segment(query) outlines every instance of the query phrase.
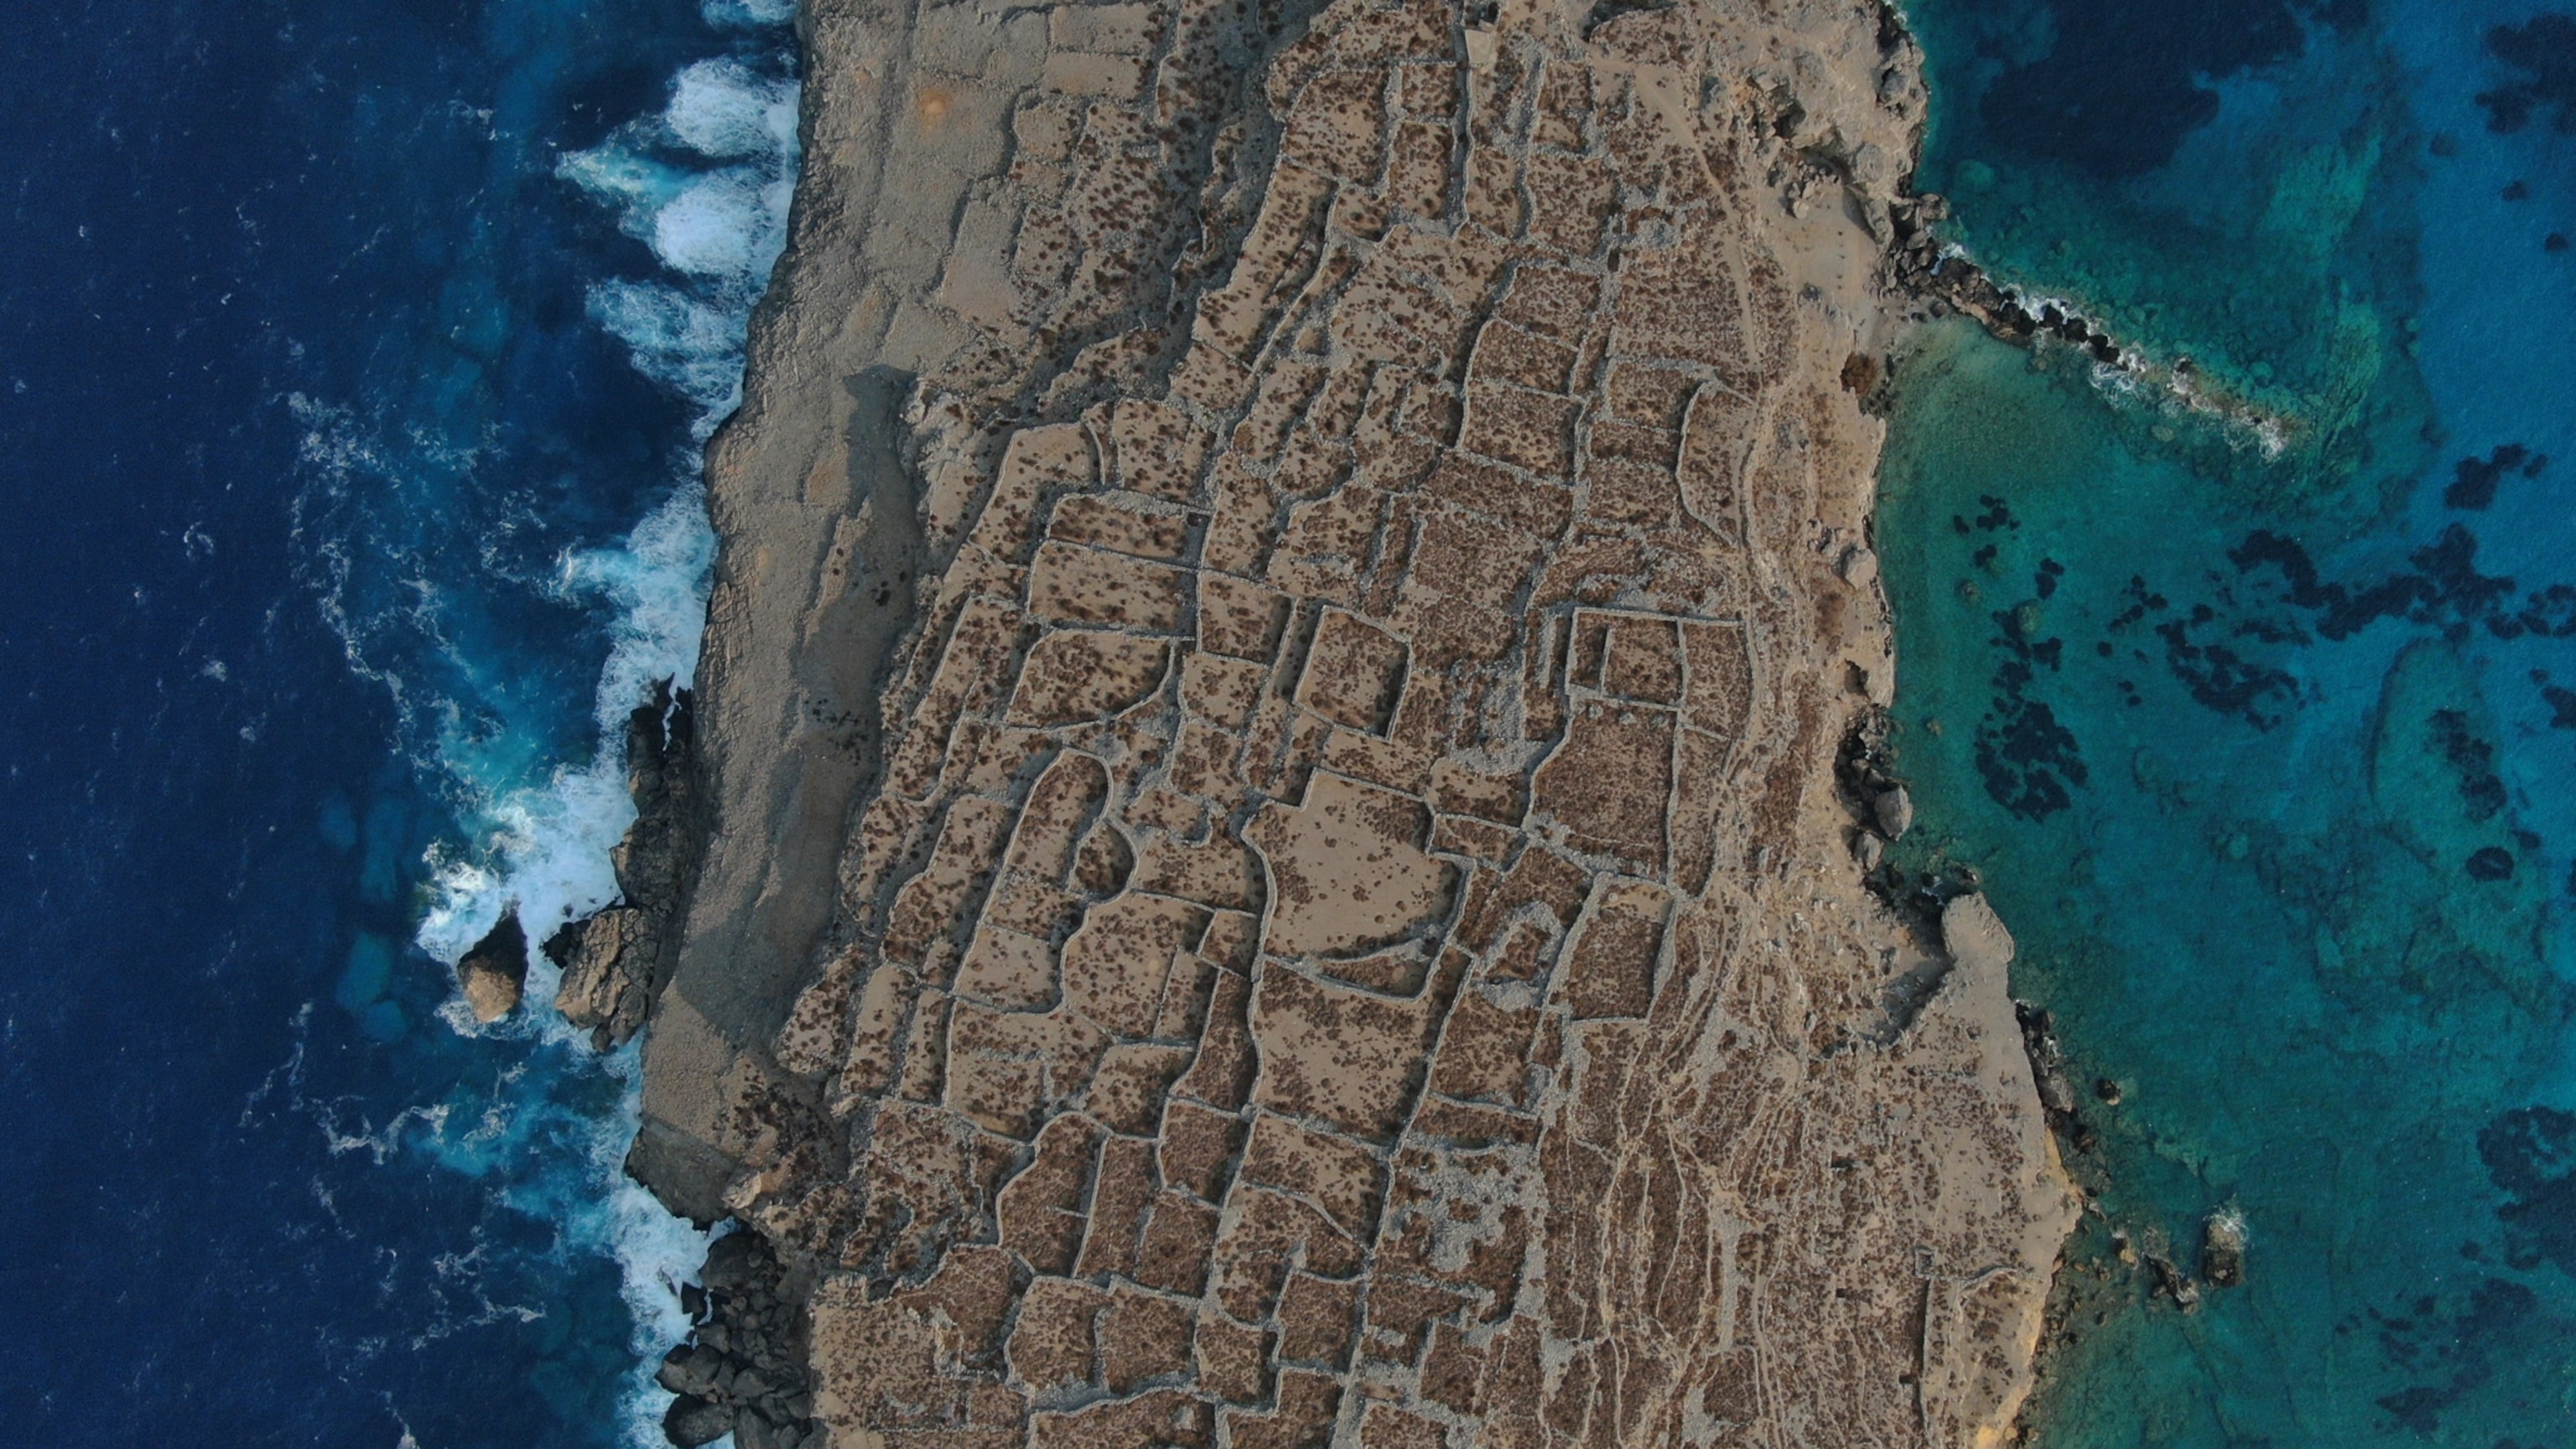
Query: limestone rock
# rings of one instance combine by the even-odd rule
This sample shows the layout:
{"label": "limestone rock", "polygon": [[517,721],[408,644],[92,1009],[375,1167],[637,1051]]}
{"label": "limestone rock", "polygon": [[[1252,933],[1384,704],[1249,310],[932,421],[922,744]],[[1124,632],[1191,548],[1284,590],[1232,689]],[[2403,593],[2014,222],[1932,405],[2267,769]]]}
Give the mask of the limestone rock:
{"label": "limestone rock", "polygon": [[563,972],[553,1006],[571,1024],[592,1029],[594,1045],[603,1050],[624,1044],[642,1028],[667,971],[683,879],[695,860],[690,763],[694,737],[693,698],[664,679],[630,715],[627,743],[630,793],[639,813],[612,856],[623,901],[554,931],[542,948]]}
{"label": "limestone rock", "polygon": [[509,1015],[521,1002],[527,969],[527,939],[513,902],[499,921],[458,963],[457,970],[461,991],[478,1022],[489,1024]]}
{"label": "limestone rock", "polygon": [[1899,839],[1912,827],[1914,812],[1910,792],[1899,784],[1879,792],[1872,801],[1873,816],[1883,836],[1890,841]]}
{"label": "limestone rock", "polygon": [[1941,919],[1944,949],[1960,970],[1999,977],[2015,957],[2016,945],[2009,932],[1981,892],[1958,896],[1945,905]]}
{"label": "limestone rock", "polygon": [[[1174,0],[1036,9],[980,0],[908,12],[813,0],[798,231],[754,331],[745,407],[710,450],[710,506],[724,537],[689,763],[636,776],[695,828],[633,836],[620,868],[629,899],[566,941],[566,1010],[612,1034],[633,1000],[654,1002],[636,1169],[671,1204],[744,1224],[711,1252],[696,1343],[667,1369],[758,1441],[1023,1445],[1433,1444],[1463,1417],[1498,1442],[1994,1443],[2025,1394],[2052,1261],[2071,1216],[2005,986],[2011,942],[1980,899],[1954,903],[1910,1024],[1887,1033],[1882,963],[1909,939],[1851,871],[1835,751],[1893,661],[1866,563],[1821,567],[1818,540],[1865,539],[1881,425],[1843,379],[1849,358],[1886,356],[1884,279],[1920,115],[1914,52],[1870,0],[1778,7],[1333,0],[1307,13]],[[1911,824],[1900,790],[1870,802],[1877,840]]]}

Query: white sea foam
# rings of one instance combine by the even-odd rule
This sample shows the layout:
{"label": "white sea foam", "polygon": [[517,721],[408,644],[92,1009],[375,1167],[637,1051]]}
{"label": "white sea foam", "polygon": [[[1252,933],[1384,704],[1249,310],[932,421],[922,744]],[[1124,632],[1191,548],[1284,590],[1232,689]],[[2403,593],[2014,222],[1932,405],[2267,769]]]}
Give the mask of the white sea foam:
{"label": "white sea foam", "polygon": [[[719,59],[695,63],[677,74],[664,110],[621,127],[599,146],[563,156],[557,171],[617,214],[622,231],[647,244],[670,275],[647,280],[613,278],[594,285],[587,304],[592,317],[627,344],[637,370],[687,397],[698,408],[697,431],[702,439],[739,404],[743,345],[749,313],[784,247],[797,153],[797,85],[762,75],[741,60]],[[679,159],[682,153],[727,164],[702,168]]]}
{"label": "white sea foam", "polygon": [[[636,369],[692,402],[702,439],[738,404],[747,316],[781,249],[796,157],[795,84],[761,76],[739,59],[697,61],[678,74],[663,112],[622,127],[600,146],[563,157],[557,172],[618,214],[623,229],[649,243],[672,277],[603,280],[590,291],[589,314],[627,345]],[[614,611],[613,640],[594,698],[600,746],[587,764],[558,766],[542,778],[485,778],[450,755],[450,768],[480,790],[482,824],[473,858],[439,862],[436,899],[419,932],[420,944],[442,960],[456,960],[514,901],[532,939],[614,900],[617,888],[607,856],[633,818],[621,759],[626,716],[658,680],[689,684],[703,624],[706,576],[715,551],[701,493],[684,458],[676,491],[618,546],[566,554],[556,587],[568,599],[606,601]],[[698,172],[667,158],[678,148],[712,159],[752,159]]]}
{"label": "white sea foam", "polygon": [[[791,81],[763,77],[739,60],[714,60],[695,63],[674,78],[670,100],[660,113],[624,125],[598,146],[562,157],[558,172],[616,211],[625,232],[651,244],[663,265],[690,276],[728,284],[726,299],[744,308],[764,283],[782,245],[797,151],[798,87]],[[703,169],[675,155],[683,151],[726,165]]]}
{"label": "white sea foam", "polygon": [[[2245,397],[2215,393],[2187,363],[2158,362],[2144,350],[2142,339],[2130,337],[2118,340],[2119,358],[2115,363],[2093,363],[2086,375],[2097,391],[2116,404],[2173,409],[2216,420],[2231,447],[2253,447],[2268,461],[2285,454],[2300,421]],[[2035,319],[2051,310],[2099,330],[2108,330],[2075,301],[1987,273],[2004,295]],[[1941,258],[1982,266],[1971,252],[1952,241],[1940,246]]]}
{"label": "white sea foam", "polygon": [[587,299],[590,316],[629,347],[630,360],[639,372],[691,400],[697,407],[696,430],[702,438],[740,403],[744,314],[700,299],[672,285],[616,279],[593,286]]}
{"label": "white sea foam", "polygon": [[[634,818],[622,757],[628,714],[661,680],[691,684],[714,550],[693,448],[670,459],[670,491],[619,541],[561,553],[550,576],[510,572],[487,547],[480,556],[496,576],[607,616],[609,643],[592,696],[596,743],[582,762],[548,761],[545,742],[513,726],[513,689],[450,628],[474,555],[416,515],[441,488],[473,489],[485,443],[299,396],[287,400],[304,433],[306,483],[293,508],[325,616],[343,639],[352,669],[387,689],[423,773],[443,781],[468,839],[429,860],[431,897],[415,939],[433,957],[452,964],[513,908],[537,945],[561,922],[611,903],[618,890],[609,854]],[[669,1214],[621,1169],[640,1119],[640,1051],[634,1046],[602,1058],[549,1008],[560,972],[533,952],[523,1011],[487,1027],[452,997],[439,1016],[455,1032],[522,1045],[493,1081],[458,1084],[441,1099],[391,1110],[304,1099],[301,1018],[296,1055],[245,1105],[245,1118],[280,1091],[311,1117],[332,1154],[380,1164],[404,1152],[424,1153],[560,1228],[560,1253],[617,1262],[634,1331],[621,1437],[637,1447],[660,1444],[659,1420],[671,1398],[650,1377],[662,1353],[687,1333],[677,1289],[696,1275],[710,1237]],[[599,147],[560,158],[558,171],[650,247],[659,270],[595,283],[588,314],[627,347],[634,367],[687,401],[701,442],[739,403],[747,321],[783,245],[796,158],[797,86],[738,59],[696,62],[674,76],[666,108],[622,127]],[[789,18],[793,0],[728,0],[708,6],[711,21],[748,28]],[[555,1088],[598,1071],[615,1079],[614,1110],[595,1115]],[[460,1297],[461,1325],[497,1310],[485,1299]],[[476,1277],[470,1254],[438,1270]]]}
{"label": "white sea foam", "polygon": [[[783,247],[796,158],[797,86],[733,59],[693,63],[675,77],[666,109],[621,128],[600,146],[560,158],[558,173],[615,213],[624,232],[649,244],[663,274],[602,280],[588,294],[589,316],[626,345],[635,368],[690,402],[701,441],[739,404],[747,320]],[[611,903],[617,891],[609,853],[634,818],[622,755],[628,713],[663,679],[689,686],[701,635],[714,543],[692,457],[675,460],[674,491],[615,546],[566,552],[551,587],[566,600],[605,603],[613,614],[612,642],[593,696],[599,743],[590,760],[545,771],[480,769],[472,752],[443,750],[446,768],[476,793],[477,834],[469,856],[434,863],[435,898],[417,933],[420,946],[452,963],[513,907],[536,945],[560,923]],[[519,1204],[562,1225],[569,1250],[616,1259],[634,1328],[622,1437],[636,1447],[661,1443],[659,1420],[672,1397],[651,1380],[661,1355],[688,1332],[676,1290],[696,1275],[710,1237],[673,1216],[621,1170],[640,1118],[640,1051],[632,1045],[599,1061],[620,1085],[615,1113],[579,1124],[584,1155],[535,1191],[551,1200]],[[542,1130],[562,1140],[562,1111],[525,1087],[500,1086],[484,1119],[464,1132],[441,1122],[435,1151],[460,1171],[531,1150]],[[533,1061],[580,1062],[588,1046],[549,1009],[559,971],[533,952],[524,1011],[487,1028],[453,999],[442,1016],[458,1032],[527,1040]],[[776,24],[793,16],[793,0],[709,0],[709,22],[740,27]]]}
{"label": "white sea foam", "polygon": [[796,0],[704,0],[701,12],[708,24],[722,28],[756,28],[783,25],[794,19]]}
{"label": "white sea foam", "polygon": [[721,59],[698,62],[684,69],[676,78],[665,118],[678,140],[703,155],[718,159],[788,154],[796,144],[798,94],[793,82],[763,78],[737,60]]}
{"label": "white sea foam", "polygon": [[[562,1217],[569,1234],[583,1247],[615,1257],[621,1268],[621,1291],[633,1324],[629,1346],[635,1360],[622,1401],[624,1442],[639,1449],[664,1444],[659,1425],[673,1397],[653,1380],[662,1355],[686,1336],[691,1325],[680,1303],[679,1286],[696,1281],[709,1244],[722,1232],[701,1232],[672,1214],[622,1170],[625,1153],[640,1124],[641,1047],[632,1044],[607,1058],[607,1067],[620,1078],[619,1111],[591,1127],[587,1194],[567,1205]],[[549,1013],[549,1033],[567,1030]]]}
{"label": "white sea foam", "polygon": [[656,254],[670,268],[693,275],[722,278],[750,275],[757,261],[775,258],[777,246],[766,203],[767,184],[757,173],[745,168],[698,177],[688,182],[652,213],[650,240]]}
{"label": "white sea foam", "polygon": [[[662,679],[685,689],[692,681],[714,543],[700,489],[693,483],[679,488],[617,547],[566,554],[558,587],[567,597],[605,600],[615,611],[611,647],[593,698],[601,746],[587,764],[559,766],[544,780],[514,786],[487,782],[481,807],[483,849],[473,858],[438,862],[433,873],[435,898],[416,935],[420,945],[442,961],[454,961],[494,926],[513,901],[530,936],[539,942],[560,924],[613,903],[619,891],[608,856],[636,815],[628,792],[622,746],[628,713]],[[550,983],[535,982],[531,1000],[551,1001]]]}

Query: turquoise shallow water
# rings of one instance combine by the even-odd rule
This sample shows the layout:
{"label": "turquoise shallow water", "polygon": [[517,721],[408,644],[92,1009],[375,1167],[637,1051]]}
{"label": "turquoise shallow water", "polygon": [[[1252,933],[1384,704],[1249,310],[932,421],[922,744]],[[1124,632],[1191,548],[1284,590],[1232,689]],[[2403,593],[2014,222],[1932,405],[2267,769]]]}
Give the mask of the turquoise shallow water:
{"label": "turquoise shallow water", "polygon": [[[2078,1093],[2061,1142],[2096,1207],[2070,1249],[2032,1429],[2045,1446],[2455,1444],[2505,1449],[2576,1443],[2576,1098],[2568,900],[2576,882],[2576,500],[2576,180],[2576,34],[2526,4],[2232,0],[2154,7],[1919,0],[1909,14],[1930,55],[1937,117],[1919,186],[1953,198],[1947,236],[2008,283],[2080,306],[2151,363],[2143,382],[2055,344],[2020,350],[1955,321],[1926,329],[1900,369],[1878,529],[1900,636],[1894,750],[1925,808],[1894,864],[1911,879],[1974,873],[2023,941],[2016,993],[2047,1012]],[[2250,1239],[2243,1285],[2204,1288],[2193,1312],[2155,1293],[2149,1254],[2198,1270],[2204,1220],[2241,1213]],[[2185,406],[2165,384],[2177,371],[2225,412]]]}

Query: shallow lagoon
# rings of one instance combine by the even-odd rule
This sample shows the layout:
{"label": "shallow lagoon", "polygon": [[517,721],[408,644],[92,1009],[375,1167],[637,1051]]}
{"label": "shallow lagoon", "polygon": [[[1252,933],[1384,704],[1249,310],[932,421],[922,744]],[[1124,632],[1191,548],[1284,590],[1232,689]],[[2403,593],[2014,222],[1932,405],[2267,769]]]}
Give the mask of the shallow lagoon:
{"label": "shallow lagoon", "polygon": [[[2077,1090],[2067,1159],[2099,1206],[2069,1250],[2045,1382],[2031,1414],[2041,1444],[2557,1444],[2576,1431],[2576,1157],[2566,916],[2576,838],[2576,696],[2576,592],[2576,498],[2558,454],[2576,464],[2576,397],[2567,331],[2576,273],[2545,238],[2576,219],[2576,153],[2545,105],[2517,131],[2492,131],[2476,97],[2530,79],[2488,48],[2491,27],[2529,21],[2530,6],[2201,4],[2103,20],[2101,6],[1925,3],[1912,16],[1931,53],[1937,122],[1921,183],[1954,199],[1949,235],[2006,281],[2081,306],[2160,370],[2184,360],[2221,417],[2053,344],[2019,350],[1954,321],[1928,330],[1898,375],[1878,532],[1900,636],[1894,751],[1927,808],[1896,864],[1913,876],[1978,874],[2024,942],[2016,993],[2049,1012]],[[2195,1270],[2206,1216],[2241,1212],[2251,1235],[2244,1286],[2206,1289],[2189,1315],[2153,1292],[2152,1253]]]}

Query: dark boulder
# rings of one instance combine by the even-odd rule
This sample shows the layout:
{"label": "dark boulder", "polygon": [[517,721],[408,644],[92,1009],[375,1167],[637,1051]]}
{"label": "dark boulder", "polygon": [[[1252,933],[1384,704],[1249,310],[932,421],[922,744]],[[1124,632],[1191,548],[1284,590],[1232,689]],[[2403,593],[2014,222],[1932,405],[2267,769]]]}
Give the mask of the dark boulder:
{"label": "dark boulder", "polygon": [[2198,1283],[2170,1259],[2159,1254],[2148,1254],[2146,1260],[2155,1281],[2155,1291],[2169,1298],[2185,1313],[2195,1310],[2200,1300],[2200,1289]]}
{"label": "dark boulder", "polygon": [[735,1431],[735,1414],[732,1409],[694,1396],[675,1399],[665,1416],[663,1427],[666,1438],[680,1449],[697,1449]]}

